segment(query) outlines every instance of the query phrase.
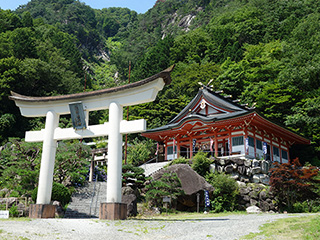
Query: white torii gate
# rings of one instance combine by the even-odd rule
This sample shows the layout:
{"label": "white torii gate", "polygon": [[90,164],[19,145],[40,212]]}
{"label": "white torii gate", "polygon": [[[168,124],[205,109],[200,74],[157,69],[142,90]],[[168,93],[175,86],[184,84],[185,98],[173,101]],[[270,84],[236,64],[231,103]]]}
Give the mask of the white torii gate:
{"label": "white torii gate", "polygon": [[[144,119],[132,121],[123,120],[123,107],[154,101],[159,91],[167,84],[171,82],[170,74],[174,66],[173,66],[149,78],[133,83],[118,87],[89,92],[66,95],[46,97],[33,97],[25,96],[12,92],[10,97],[20,109],[22,115],[28,117],[39,117],[46,116],[45,129],[38,131],[27,131],[25,137],[25,141],[30,142],[43,142],[43,147],[40,170],[38,189],[37,202],[30,207],[30,212],[29,216],[33,218],[50,218],[54,217],[55,208],[50,204],[52,189],[54,166],[57,143],[60,140],[90,138],[102,136],[108,136],[108,170],[107,193],[107,203],[102,203],[100,207],[100,219],[126,219],[126,205],[121,203],[122,169],[122,134],[135,133],[141,132],[146,130],[146,122]],[[80,111],[84,110],[85,121],[83,129],[78,129],[70,128],[62,129],[58,127],[59,119],[60,115],[70,114],[70,105],[75,103],[80,107]],[[109,109],[109,122],[99,125],[95,125],[89,126],[89,111]]]}

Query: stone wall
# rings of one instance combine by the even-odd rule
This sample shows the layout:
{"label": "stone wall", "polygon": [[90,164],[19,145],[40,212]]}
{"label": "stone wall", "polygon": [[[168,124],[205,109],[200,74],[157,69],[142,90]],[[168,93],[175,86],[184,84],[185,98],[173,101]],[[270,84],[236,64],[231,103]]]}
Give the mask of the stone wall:
{"label": "stone wall", "polygon": [[268,186],[269,182],[269,177],[268,173],[271,166],[271,162],[264,160],[249,159],[242,157],[231,157],[229,158],[220,158],[215,160],[214,164],[211,164],[210,169],[212,172],[216,171],[220,173],[225,172],[226,174],[230,174],[231,177],[238,181],[246,183],[262,183]]}
{"label": "stone wall", "polygon": [[246,184],[238,181],[239,187],[239,197],[238,201],[240,208],[240,210],[245,210],[249,207],[252,206],[256,206],[263,212],[276,212],[277,210],[277,205],[273,194],[270,190],[269,186],[263,184],[251,183]]}
{"label": "stone wall", "polygon": [[241,210],[245,210],[250,207],[254,206],[258,207],[261,211],[266,212],[277,212],[277,207],[276,202],[274,196],[270,190],[269,183],[270,178],[269,176],[269,172],[272,162],[264,160],[249,159],[242,157],[231,157],[229,158],[220,158],[215,160],[214,164],[211,164],[210,169],[213,172],[225,173],[229,175],[236,180],[239,186],[239,197],[238,202]]}

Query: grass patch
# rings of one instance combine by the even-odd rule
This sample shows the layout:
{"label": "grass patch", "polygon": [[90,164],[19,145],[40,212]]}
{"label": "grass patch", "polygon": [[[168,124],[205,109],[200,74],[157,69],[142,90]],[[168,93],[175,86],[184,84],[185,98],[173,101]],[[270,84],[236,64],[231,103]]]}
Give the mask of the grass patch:
{"label": "grass patch", "polygon": [[137,217],[131,219],[147,219],[172,220],[182,220],[199,219],[217,217],[222,217],[226,216],[239,214],[242,215],[247,214],[246,212],[242,212],[238,211],[240,212],[234,212],[214,213],[209,213],[205,214],[201,212],[199,213],[191,212],[193,213],[187,212],[183,212],[169,213],[167,214],[163,213],[159,215],[151,215],[143,216],[145,215],[140,215]]}
{"label": "grass patch", "polygon": [[251,233],[240,239],[264,239],[269,240],[274,239],[281,240],[300,239],[304,239],[313,240],[320,239],[320,215],[311,215],[307,216],[296,217],[290,218],[280,219],[271,223],[267,223],[260,227],[260,233]]}
{"label": "grass patch", "polygon": [[23,217],[15,218],[10,217],[9,219],[0,219],[0,221],[31,221],[33,220],[27,217]]}

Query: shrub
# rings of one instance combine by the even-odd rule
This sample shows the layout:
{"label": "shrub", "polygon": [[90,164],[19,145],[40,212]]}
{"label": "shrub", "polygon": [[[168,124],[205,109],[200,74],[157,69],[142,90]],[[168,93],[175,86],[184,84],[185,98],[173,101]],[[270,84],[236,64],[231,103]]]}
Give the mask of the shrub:
{"label": "shrub", "polygon": [[210,170],[210,164],[213,162],[208,158],[207,157],[207,153],[203,152],[198,152],[193,158],[193,162],[191,167],[200,175],[204,177]]}
{"label": "shrub", "polygon": [[125,185],[126,185],[130,184],[133,189],[142,189],[146,180],[146,178],[144,174],[144,169],[139,167],[136,167],[130,164],[126,165],[123,165],[122,171],[123,173],[123,178],[122,180]]}
{"label": "shrub", "polygon": [[190,160],[188,159],[182,158],[184,157],[180,157],[178,158],[173,160],[167,165],[165,166],[171,166],[177,164],[186,164],[190,165]]}
{"label": "shrub", "polygon": [[313,200],[308,201],[298,202],[294,203],[293,206],[293,212],[298,213],[312,213],[319,212],[320,210],[320,200],[313,201]]}
{"label": "shrub", "polygon": [[220,174],[216,173],[209,173],[206,177],[207,182],[211,184],[215,189],[211,198],[211,204],[213,212],[219,212],[232,211],[236,209],[237,205],[237,198],[239,193],[239,189],[237,184],[235,180],[231,178],[227,175],[223,173]]}
{"label": "shrub", "polygon": [[[315,167],[309,166],[302,167],[298,159],[294,159],[292,163],[288,163],[280,164],[276,162],[270,170],[271,174],[270,180],[271,190],[277,198],[280,210],[286,210],[294,213],[295,209],[300,212],[305,207],[297,202],[301,202],[319,199],[320,193],[320,182],[318,174],[319,170]],[[296,207],[293,206],[296,204]]]}
{"label": "shrub", "polygon": [[[61,202],[62,206],[64,206],[69,203],[69,202],[71,198],[71,194],[69,190],[64,185],[59,183],[53,182],[52,193],[51,200],[53,201],[57,201]],[[36,202],[38,187],[34,189],[32,193],[32,199],[35,203]]]}
{"label": "shrub", "polygon": [[12,217],[18,217],[19,216],[19,212],[17,206],[13,205],[15,206],[12,206],[9,210],[9,215]]}
{"label": "shrub", "polygon": [[151,158],[150,157],[153,150],[154,152],[154,143],[150,140],[139,141],[139,140],[137,137],[129,147],[128,146],[127,153],[127,162],[135,166],[139,166],[140,165],[147,160]]}
{"label": "shrub", "polygon": [[181,183],[176,173],[164,173],[162,177],[158,180],[151,181],[151,183],[150,184],[146,186],[147,191],[146,194],[146,199],[149,203],[149,206],[161,207],[162,205],[162,201],[165,196],[171,197],[173,206],[175,203],[175,201],[179,195],[184,195],[184,191],[181,187]]}

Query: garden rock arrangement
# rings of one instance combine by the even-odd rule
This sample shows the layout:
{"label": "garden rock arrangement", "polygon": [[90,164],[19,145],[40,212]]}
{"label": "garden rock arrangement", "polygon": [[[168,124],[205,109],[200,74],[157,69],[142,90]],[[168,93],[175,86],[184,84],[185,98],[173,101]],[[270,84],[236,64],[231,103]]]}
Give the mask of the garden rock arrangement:
{"label": "garden rock arrangement", "polygon": [[249,159],[245,158],[237,157],[231,157],[227,159],[223,158],[216,159],[214,163],[210,165],[210,170],[215,173],[216,171],[220,173],[224,172],[231,175],[231,177],[238,181],[246,183],[252,182],[253,183],[262,183],[268,185],[269,183],[269,178],[268,173],[271,166],[271,162],[264,160]]}
{"label": "garden rock arrangement", "polygon": [[258,184],[252,183],[247,184],[238,181],[239,187],[239,198],[238,202],[240,207],[240,210],[245,210],[250,211],[250,207],[254,206],[259,207],[259,209],[263,212],[276,212],[277,210],[276,202],[273,194],[270,190],[270,187],[262,184]]}
{"label": "garden rock arrangement", "polygon": [[272,164],[270,161],[253,159],[249,159],[242,157],[231,157],[227,159],[225,158],[220,158],[215,160],[214,164],[209,165],[212,172],[226,173],[236,180],[239,186],[239,200],[238,202],[241,210],[248,210],[248,212],[252,212],[250,207],[254,206],[260,209],[258,211],[266,212],[276,212],[277,210],[276,202],[274,196],[270,190],[269,183],[270,178],[268,174]]}

